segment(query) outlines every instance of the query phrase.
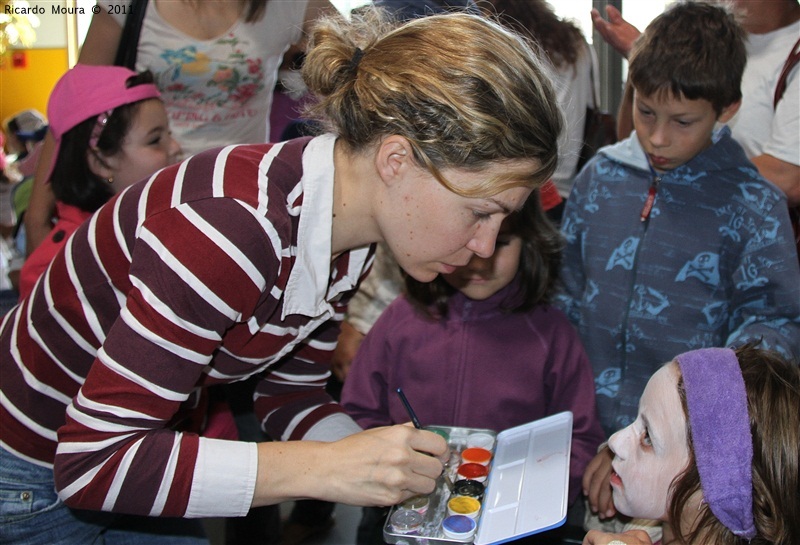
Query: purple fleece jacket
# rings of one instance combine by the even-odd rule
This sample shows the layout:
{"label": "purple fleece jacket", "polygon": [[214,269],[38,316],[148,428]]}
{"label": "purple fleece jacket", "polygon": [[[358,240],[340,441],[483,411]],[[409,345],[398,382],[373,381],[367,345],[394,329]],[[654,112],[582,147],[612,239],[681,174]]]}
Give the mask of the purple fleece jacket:
{"label": "purple fleece jacket", "polygon": [[516,290],[513,283],[487,300],[474,301],[459,293],[451,297],[449,317],[437,323],[422,316],[405,297],[398,297],[383,313],[363,341],[344,384],[342,403],[346,411],[364,428],[407,422],[410,418],[395,392],[401,386],[422,424],[485,428],[499,431],[566,410],[572,411],[574,418],[569,498],[571,504],[580,493],[582,473],[604,437],[597,415],[592,369],[577,333],[562,312],[553,307],[540,305],[527,312],[507,313],[500,306]]}

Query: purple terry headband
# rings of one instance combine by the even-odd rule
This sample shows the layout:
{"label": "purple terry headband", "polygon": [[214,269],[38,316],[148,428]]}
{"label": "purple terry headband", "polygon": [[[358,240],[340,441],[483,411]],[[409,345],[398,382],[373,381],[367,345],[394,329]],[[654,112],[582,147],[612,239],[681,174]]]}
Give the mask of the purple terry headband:
{"label": "purple terry headband", "polygon": [[752,467],[753,447],[748,414],[747,396],[739,362],[733,350],[726,348],[707,348],[687,352],[676,357],[682,373],[686,395],[694,451],[704,497],[714,515],[737,536],[749,539],[755,537],[756,532],[752,509]]}

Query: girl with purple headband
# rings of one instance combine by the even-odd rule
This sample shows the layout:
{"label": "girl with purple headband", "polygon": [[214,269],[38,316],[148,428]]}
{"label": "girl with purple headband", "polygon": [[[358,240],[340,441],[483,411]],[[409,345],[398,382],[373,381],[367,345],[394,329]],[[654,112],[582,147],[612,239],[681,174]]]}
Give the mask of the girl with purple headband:
{"label": "girl with purple headband", "polygon": [[[640,400],[638,417],[631,425],[612,436],[608,444],[614,454],[611,482],[615,507],[628,516],[665,521],[663,543],[718,545],[768,544],[787,545],[800,543],[800,368],[773,352],[758,349],[750,344],[734,350],[726,348],[707,348],[681,354],[652,376]],[[589,531],[583,545],[640,545],[653,543],[647,533],[636,530],[619,534]]]}

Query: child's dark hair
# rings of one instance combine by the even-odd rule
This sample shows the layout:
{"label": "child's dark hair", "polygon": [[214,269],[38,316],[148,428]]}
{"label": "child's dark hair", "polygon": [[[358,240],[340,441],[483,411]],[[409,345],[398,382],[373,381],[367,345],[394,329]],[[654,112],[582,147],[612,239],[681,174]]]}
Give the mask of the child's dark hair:
{"label": "child's dark hair", "polygon": [[630,58],[629,77],[636,91],[647,96],[669,93],[674,97],[682,96],[690,100],[704,99],[710,102],[717,114],[742,98],[741,81],[747,58],[745,47],[745,31],[736,21],[734,15],[725,8],[701,2],[680,2],[670,7],[652,21],[634,45]]}
{"label": "child's dark hair", "polygon": [[[715,517],[707,503],[702,503],[699,512],[692,508],[690,513],[686,509],[689,499],[701,489],[690,430],[688,434],[690,458],[687,470],[678,476],[673,483],[669,507],[670,524],[684,543],[712,543],[716,545],[795,545],[800,543],[800,420],[800,369],[796,362],[790,362],[776,352],[757,348],[754,342],[735,349],[741,369],[747,395],[751,434],[753,441],[752,477],[753,481],[753,513],[757,535],[749,540],[735,535]],[[678,381],[678,392],[688,423],[688,409],[682,375]],[[694,529],[681,536],[682,520],[695,518]]]}
{"label": "child's dark hair", "polygon": [[[554,291],[561,259],[562,238],[559,232],[546,216],[541,207],[538,190],[535,190],[527,200],[523,208],[506,219],[509,224],[509,233],[518,236],[522,239],[522,245],[518,275],[519,289],[504,308],[509,312],[520,312],[528,310],[538,304],[548,303]],[[428,283],[420,282],[404,273],[407,298],[423,313],[433,319],[443,318],[447,316],[449,298],[458,291],[440,276]]]}
{"label": "child's dark hair", "polygon": [[[58,156],[51,177],[52,190],[57,200],[89,212],[95,212],[115,194],[108,181],[95,174],[89,166],[88,153],[94,153],[99,161],[103,161],[103,156],[111,156],[119,152],[138,110],[141,101],[117,106],[108,118],[97,141],[96,149],[91,148],[90,139],[98,121],[96,115],[85,120],[62,135]],[[129,78],[126,83],[127,88],[155,82],[152,73],[145,71]]]}
{"label": "child's dark hair", "polygon": [[496,12],[496,18],[503,24],[524,36],[528,36],[538,42],[554,66],[559,67],[576,64],[583,50],[584,37],[579,27],[571,21],[558,17],[553,8],[546,0],[530,0],[525,2],[518,0],[490,0],[492,11]]}

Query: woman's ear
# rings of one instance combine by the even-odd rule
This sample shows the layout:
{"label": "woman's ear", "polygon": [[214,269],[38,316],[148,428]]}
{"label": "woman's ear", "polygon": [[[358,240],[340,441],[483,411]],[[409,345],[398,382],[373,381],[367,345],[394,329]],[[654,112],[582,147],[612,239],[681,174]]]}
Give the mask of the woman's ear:
{"label": "woman's ear", "polygon": [[112,179],[115,174],[115,166],[116,162],[114,156],[108,157],[98,150],[94,149],[89,149],[86,151],[87,155],[87,162],[90,169],[94,174],[103,179]]}
{"label": "woman's ear", "polygon": [[375,158],[376,164],[376,168],[384,183],[389,184],[393,184],[401,180],[409,168],[415,166],[413,154],[413,150],[410,143],[405,137],[397,135],[391,135],[380,142]]}

